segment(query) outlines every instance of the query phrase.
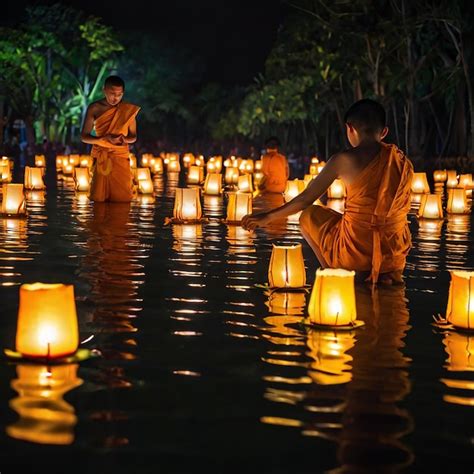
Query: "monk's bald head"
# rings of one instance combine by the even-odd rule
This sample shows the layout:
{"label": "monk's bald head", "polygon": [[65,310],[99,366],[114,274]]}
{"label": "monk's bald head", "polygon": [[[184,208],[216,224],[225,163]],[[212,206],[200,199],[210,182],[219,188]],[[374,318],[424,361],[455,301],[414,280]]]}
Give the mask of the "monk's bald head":
{"label": "monk's bald head", "polygon": [[384,107],[379,103],[370,99],[363,99],[354,103],[347,111],[344,118],[346,124],[348,124],[355,128],[360,135],[371,135],[381,133],[386,126],[386,113]]}
{"label": "monk's bald head", "polygon": [[122,78],[118,76],[113,75],[106,78],[105,80],[103,89],[106,100],[110,105],[115,106],[122,100],[124,94],[125,88],[125,84]]}
{"label": "monk's bald head", "polygon": [[111,75],[106,78],[104,82],[104,88],[119,87],[121,87],[124,92],[125,88],[125,84],[124,80],[120,77],[116,75]]}

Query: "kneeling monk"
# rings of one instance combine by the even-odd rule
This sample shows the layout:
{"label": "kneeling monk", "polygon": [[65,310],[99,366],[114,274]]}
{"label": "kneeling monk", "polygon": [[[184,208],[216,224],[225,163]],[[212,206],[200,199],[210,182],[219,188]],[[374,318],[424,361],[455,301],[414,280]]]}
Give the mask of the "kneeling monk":
{"label": "kneeling monk", "polygon": [[[301,232],[314,251],[323,268],[340,268],[356,271],[358,275],[375,284],[379,282],[401,282],[407,255],[411,247],[411,238],[407,218],[410,207],[410,192],[413,173],[413,164],[396,145],[381,142],[387,134],[385,109],[378,103],[367,98],[352,105],[346,113],[345,118],[347,137],[353,148],[341,152],[331,157],[320,173],[308,186],[306,190],[285,205],[268,212],[245,216],[241,225],[249,230],[266,225],[275,219],[291,215],[303,210],[300,219]],[[347,193],[344,215],[326,207],[313,204],[328,188],[336,178],[343,179]]]}
{"label": "kneeling monk", "polygon": [[[132,201],[132,178],[129,157],[129,144],[136,142],[136,116],[141,107],[128,103],[122,102],[125,86],[124,82],[119,76],[109,76],[105,81],[103,91],[105,97],[89,105],[81,134],[82,142],[93,145],[91,153],[94,162],[90,196],[91,200],[101,202],[105,201],[122,202]],[[95,136],[91,134],[93,127],[95,131]]]}

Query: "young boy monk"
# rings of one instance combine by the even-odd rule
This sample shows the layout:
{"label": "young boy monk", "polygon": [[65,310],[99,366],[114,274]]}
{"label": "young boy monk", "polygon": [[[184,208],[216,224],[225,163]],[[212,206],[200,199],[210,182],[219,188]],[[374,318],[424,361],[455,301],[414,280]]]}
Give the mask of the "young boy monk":
{"label": "young boy monk", "polygon": [[[399,283],[403,281],[402,274],[411,245],[411,237],[406,218],[410,208],[410,190],[414,166],[397,146],[381,142],[387,134],[385,109],[378,103],[367,98],[353,104],[345,114],[346,132],[352,148],[338,153],[331,157],[320,173],[300,195],[284,205],[271,211],[243,217],[242,226],[249,231],[259,226],[265,226],[275,219],[291,215],[303,210],[300,219],[301,232],[315,253],[323,268],[340,268],[356,271],[359,278],[363,278],[370,282]],[[347,189],[345,213],[341,214],[326,207],[312,205],[328,188],[336,178],[342,179]]]}
{"label": "young boy monk", "polygon": [[279,140],[275,137],[270,137],[265,141],[266,152],[262,157],[262,168],[263,178],[258,187],[261,193],[284,193],[289,175],[289,167],[287,158],[278,151],[279,145]]}
{"label": "young boy monk", "polygon": [[[90,104],[87,110],[81,134],[82,142],[93,145],[91,155],[94,159],[93,174],[90,195],[91,200],[99,202],[108,201],[123,202],[132,201],[132,179],[129,160],[129,144],[136,142],[136,116],[141,107],[128,103],[122,102],[125,89],[124,81],[119,76],[110,76],[105,80],[103,90],[104,98]],[[94,127],[95,135],[90,134]]]}

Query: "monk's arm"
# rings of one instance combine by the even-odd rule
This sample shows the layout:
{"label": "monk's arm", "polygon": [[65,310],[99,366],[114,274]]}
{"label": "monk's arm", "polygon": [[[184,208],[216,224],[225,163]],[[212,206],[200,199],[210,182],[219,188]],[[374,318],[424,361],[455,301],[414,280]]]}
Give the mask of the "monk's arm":
{"label": "monk's arm", "polygon": [[137,140],[136,121],[134,118],[130,123],[127,136],[123,136],[123,142],[129,144],[133,143]]}
{"label": "monk's arm", "polygon": [[93,129],[94,125],[94,119],[93,110],[91,106],[89,106],[86,112],[86,116],[84,122],[81,133],[81,141],[84,143],[102,145],[104,145],[104,141],[102,138],[94,136],[91,133]]}
{"label": "monk's arm", "polygon": [[339,175],[340,160],[337,155],[330,158],[318,176],[311,181],[307,188],[303,192],[287,203],[280,207],[270,211],[258,214],[245,216],[242,221],[242,227],[252,230],[260,225],[265,225],[274,220],[286,217],[295,214],[313,204],[315,200],[319,198],[328,188],[331,184]]}

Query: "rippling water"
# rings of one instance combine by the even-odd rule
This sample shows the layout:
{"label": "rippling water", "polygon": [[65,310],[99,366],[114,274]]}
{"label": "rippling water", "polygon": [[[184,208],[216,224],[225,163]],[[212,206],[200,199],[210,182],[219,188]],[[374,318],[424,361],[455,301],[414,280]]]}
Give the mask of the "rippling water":
{"label": "rippling water", "polygon": [[432,315],[446,311],[450,269],[474,269],[471,217],[450,217],[441,224],[418,222],[413,212],[409,217],[414,240],[406,271],[406,287],[382,288],[374,299],[364,285],[356,288],[358,318],[366,322],[365,327],[346,332],[316,331],[301,324],[309,293],[271,293],[257,285],[265,283],[272,242],[303,243],[309,285],[313,283],[316,262],[299,231],[297,218],[290,218],[265,231],[248,232],[239,227],[224,224],[226,198],[204,196],[202,209],[210,221],[196,225],[164,225],[164,218],[171,215],[178,175],[155,181],[156,196],[124,204],[91,204],[65,181],[50,182],[46,193],[28,194],[28,219],[0,219],[0,286],[3,322],[0,334],[3,347],[14,347],[19,285],[30,281],[74,283],[82,340],[101,351],[103,357],[78,364],[51,367],[3,363],[1,367],[2,421],[0,472],[36,465],[35,472],[219,472],[304,473],[332,472],[424,472],[433,465],[439,471],[473,472],[474,336],[437,330],[431,325]]}

